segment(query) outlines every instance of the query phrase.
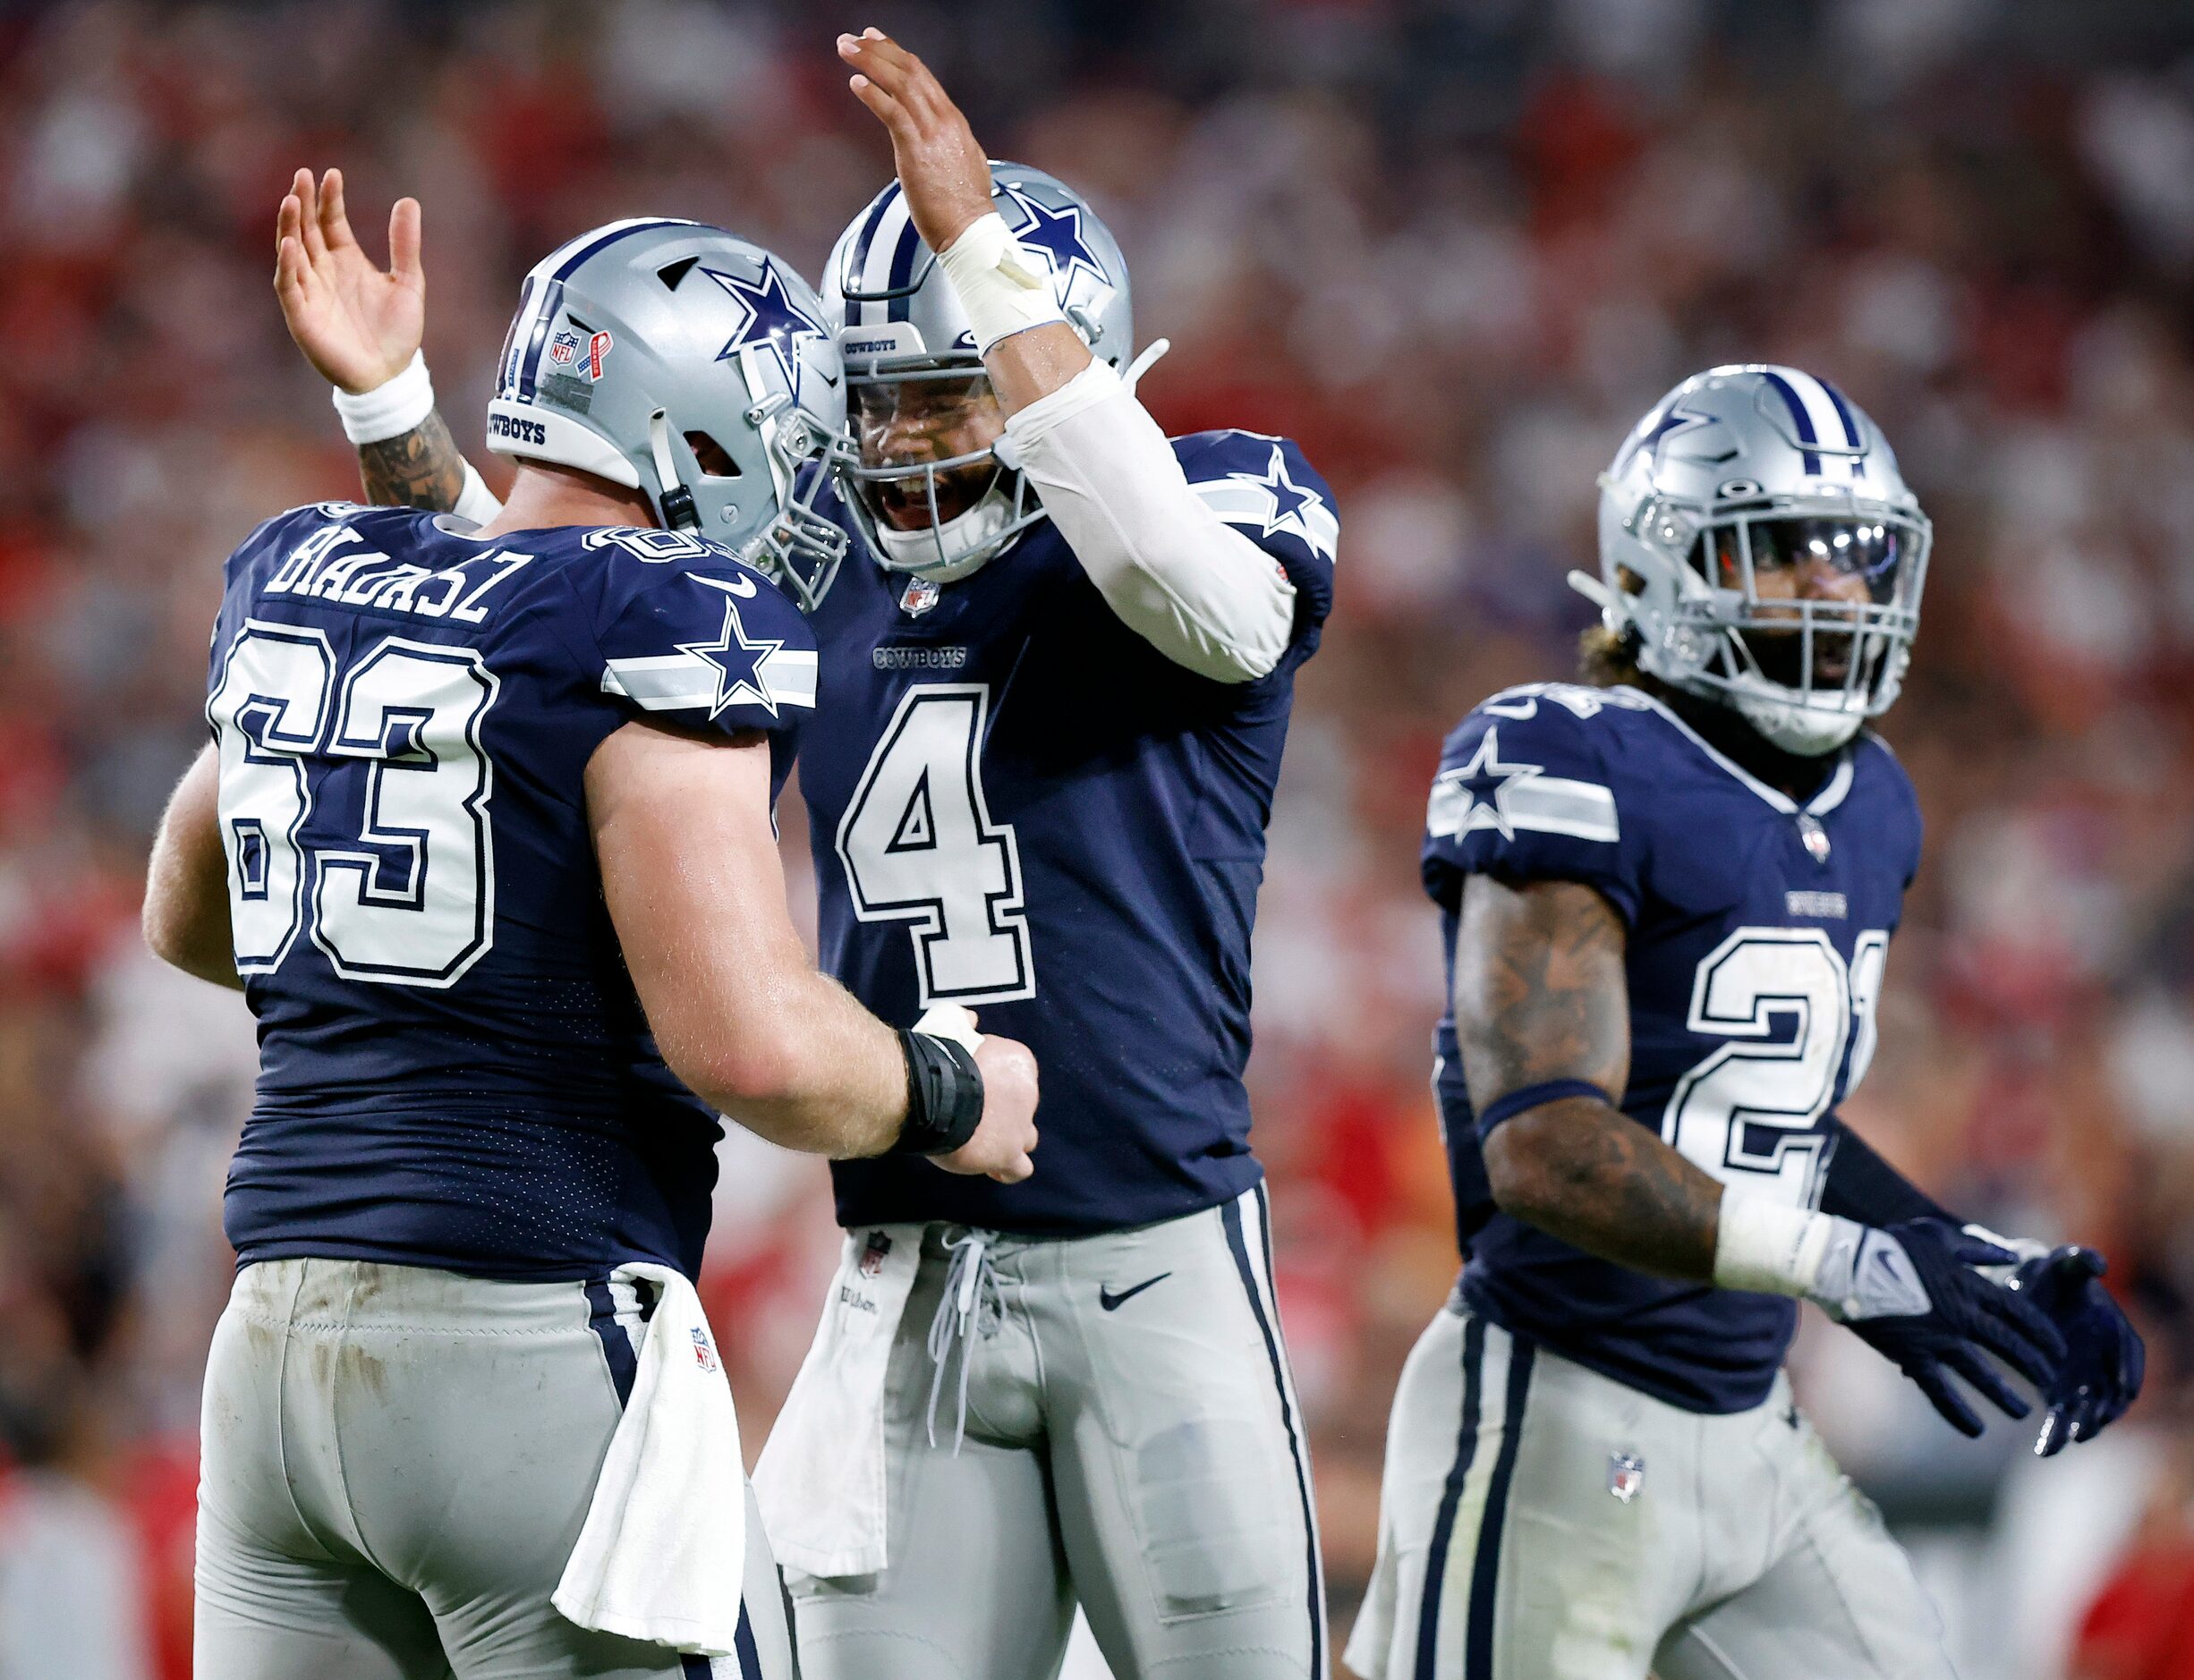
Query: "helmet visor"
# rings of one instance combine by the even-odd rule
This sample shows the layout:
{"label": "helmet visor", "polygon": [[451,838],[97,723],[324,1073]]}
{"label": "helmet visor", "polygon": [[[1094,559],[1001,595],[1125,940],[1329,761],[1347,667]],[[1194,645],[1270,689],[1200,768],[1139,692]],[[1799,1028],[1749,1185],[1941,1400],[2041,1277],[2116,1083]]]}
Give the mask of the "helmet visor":
{"label": "helmet visor", "polygon": [[[1748,520],[1715,527],[1700,537],[1698,564],[1714,588],[1741,590],[1760,600],[1816,598],[1902,606],[1912,569],[1908,564],[1916,545],[1902,522],[1885,520],[1818,517]],[[1712,565],[1705,565],[1710,542]]]}

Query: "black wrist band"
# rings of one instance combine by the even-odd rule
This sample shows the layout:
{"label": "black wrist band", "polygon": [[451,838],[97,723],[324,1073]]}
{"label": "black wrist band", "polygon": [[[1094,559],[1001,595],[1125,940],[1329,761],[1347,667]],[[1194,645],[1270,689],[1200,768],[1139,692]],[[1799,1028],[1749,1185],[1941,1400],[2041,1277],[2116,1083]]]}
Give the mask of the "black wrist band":
{"label": "black wrist band", "polygon": [[887,1153],[928,1155],[948,1154],[964,1146],[975,1133],[983,1111],[984,1090],[982,1073],[972,1054],[957,1041],[903,1029],[898,1034],[906,1062],[908,1083],[907,1115],[899,1136]]}

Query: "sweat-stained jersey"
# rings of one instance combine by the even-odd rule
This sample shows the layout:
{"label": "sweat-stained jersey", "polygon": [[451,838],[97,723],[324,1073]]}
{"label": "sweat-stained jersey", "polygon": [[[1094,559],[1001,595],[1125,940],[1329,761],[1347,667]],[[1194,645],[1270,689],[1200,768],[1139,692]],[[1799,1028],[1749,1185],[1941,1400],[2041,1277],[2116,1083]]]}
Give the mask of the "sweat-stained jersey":
{"label": "sweat-stained jersey", "polygon": [[[1474,872],[1512,881],[1573,880],[1596,887],[1625,922],[1631,1036],[1630,1081],[1620,1107],[1716,1178],[1798,1206],[1816,1205],[1825,1169],[1829,1116],[1862,1076],[1875,1048],[1875,1010],[1888,944],[1919,859],[1920,821],[1911,783],[1884,744],[1863,734],[1836,758],[1821,788],[1801,806],[1745,774],[1655,700],[1635,689],[1548,684],[1512,689],[1483,703],[1448,737],[1429,805],[1422,874],[1441,913],[1451,982],[1462,882]],[[1727,1413],[1765,1399],[1796,1326],[1790,1300],[1656,1278],[1594,1258],[1497,1209],[1490,1194],[1450,1016],[1439,1024],[1437,1081],[1466,1263],[1459,1288],[1470,1310],[1644,1392],[1693,1411]]]}
{"label": "sweat-stained jersey", "polygon": [[1279,667],[1262,680],[1230,686],[1191,673],[1167,658],[1113,615],[1055,527],[1042,522],[975,574],[943,587],[851,560],[812,619],[822,652],[819,710],[802,739],[801,783],[811,813],[823,964],[886,1022],[908,1026],[937,1001],[974,1007],[982,1027],[1029,1043],[1042,1069],[1041,1149],[1034,1177],[1012,1187],[898,1157],[834,1166],[840,1223],[944,1220],[1033,1235],[1073,1235],[1153,1223],[1229,1201],[1259,1181],[1242,1073],[1249,1048],[1250,934],[1297,667],[1314,651],[1330,604],[1338,526],[1331,490],[1289,441],[1225,430],[1173,440],[1188,479],[1217,513],[1265,548],[1298,590],[1292,641]]}
{"label": "sweat-stained jersey", "polygon": [[208,712],[220,758],[219,805],[236,954],[262,1047],[256,1102],[228,1175],[225,1225],[242,1262],[307,1255],[410,1264],[497,1278],[591,1280],[633,1259],[697,1269],[707,1229],[719,1122],[665,1068],[639,1009],[605,907],[583,802],[583,772],[598,744],[634,717],[733,736],[767,731],[777,781],[789,770],[795,728],[813,709],[816,658],[805,622],[772,585],[710,544],[658,530],[548,528],[479,539],[461,522],[412,512],[324,503],[268,521],[232,556],[212,647]]}

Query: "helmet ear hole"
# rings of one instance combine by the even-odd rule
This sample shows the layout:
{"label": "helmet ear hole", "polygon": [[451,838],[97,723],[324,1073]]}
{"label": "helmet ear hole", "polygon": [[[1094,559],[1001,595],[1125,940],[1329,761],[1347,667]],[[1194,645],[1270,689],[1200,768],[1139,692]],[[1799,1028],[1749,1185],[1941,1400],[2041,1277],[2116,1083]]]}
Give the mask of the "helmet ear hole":
{"label": "helmet ear hole", "polygon": [[702,471],[710,477],[720,479],[736,479],[743,476],[739,466],[727,450],[709,434],[700,431],[686,431],[683,436]]}

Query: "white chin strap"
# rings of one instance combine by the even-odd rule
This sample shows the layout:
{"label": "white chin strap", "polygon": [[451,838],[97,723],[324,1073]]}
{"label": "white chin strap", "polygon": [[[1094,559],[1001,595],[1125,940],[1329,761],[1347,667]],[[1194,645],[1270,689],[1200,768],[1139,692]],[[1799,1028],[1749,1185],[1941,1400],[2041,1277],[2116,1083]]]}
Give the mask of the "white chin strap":
{"label": "white chin strap", "polygon": [[1782,751],[1803,757],[1818,757],[1839,750],[1856,734],[1864,723],[1864,714],[1855,706],[1850,710],[1828,710],[1765,695],[1739,693],[1733,697],[1735,707],[1761,736]]}
{"label": "white chin strap", "polygon": [[896,570],[919,574],[942,585],[970,575],[996,556],[982,551],[1013,522],[1013,505],[1002,475],[971,508],[938,526],[907,530],[897,530],[880,518],[874,520],[877,539]]}

